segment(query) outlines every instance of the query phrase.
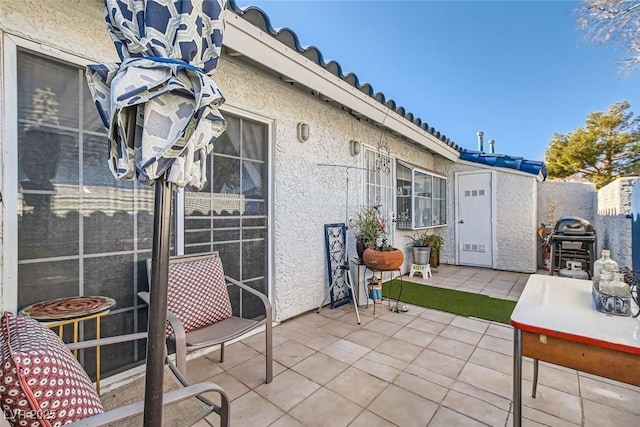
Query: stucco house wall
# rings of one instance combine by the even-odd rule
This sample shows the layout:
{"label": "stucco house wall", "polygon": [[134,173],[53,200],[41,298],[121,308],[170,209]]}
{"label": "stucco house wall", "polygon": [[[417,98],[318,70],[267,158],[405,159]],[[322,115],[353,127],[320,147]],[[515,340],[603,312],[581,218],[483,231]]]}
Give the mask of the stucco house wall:
{"label": "stucco house wall", "polygon": [[[231,57],[223,57],[214,77],[226,97],[228,107],[264,118],[272,123],[271,223],[273,284],[271,289],[275,321],[281,321],[317,307],[328,288],[325,256],[323,224],[327,223],[344,222],[346,215],[352,216],[368,200],[363,199],[363,171],[352,169],[349,174],[349,207],[346,206],[346,172],[344,168],[319,166],[325,164],[362,167],[363,154],[354,157],[350,153],[349,140],[356,140],[374,148],[383,137],[396,157],[438,173],[445,173],[434,166],[434,155],[404,141],[352,116],[346,112],[283,81],[268,72]],[[102,3],[95,0],[81,0],[76,7],[65,8],[64,13],[49,7],[43,8],[40,1],[0,2],[0,26],[6,31],[44,45],[43,53],[59,50],[84,58],[89,62],[117,61],[117,56],[104,27]],[[296,127],[299,122],[309,123],[310,139],[302,144],[296,137]],[[394,243],[408,254],[405,236],[410,232],[396,232]],[[353,237],[349,236],[350,246],[353,251]]]}

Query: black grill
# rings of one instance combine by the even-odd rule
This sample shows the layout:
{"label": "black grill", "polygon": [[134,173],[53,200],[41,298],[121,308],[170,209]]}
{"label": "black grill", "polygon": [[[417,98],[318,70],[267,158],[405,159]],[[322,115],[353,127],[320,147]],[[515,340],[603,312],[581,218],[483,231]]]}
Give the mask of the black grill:
{"label": "black grill", "polygon": [[550,237],[549,242],[551,249],[551,264],[549,274],[552,275],[561,268],[566,267],[566,261],[574,260],[581,261],[584,270],[588,272],[591,278],[593,275],[593,265],[595,260],[596,238],[596,233],[591,223],[582,218],[573,216],[565,216],[558,220]]}

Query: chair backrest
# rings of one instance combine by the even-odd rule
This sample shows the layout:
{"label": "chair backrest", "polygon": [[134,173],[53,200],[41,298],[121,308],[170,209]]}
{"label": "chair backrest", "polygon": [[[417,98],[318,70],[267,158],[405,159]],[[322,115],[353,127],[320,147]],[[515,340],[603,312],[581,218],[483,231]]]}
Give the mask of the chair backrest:
{"label": "chair backrest", "polygon": [[[203,254],[176,256],[170,258],[168,285],[168,308],[182,323],[187,332],[209,325],[232,316],[232,309],[222,264],[217,252]],[[174,333],[168,325],[167,337]]]}
{"label": "chair backrest", "polygon": [[0,405],[6,417],[14,419],[16,425],[48,427],[80,420],[103,412],[102,404],[91,381],[79,363],[55,333],[32,319],[5,312],[0,321]]}

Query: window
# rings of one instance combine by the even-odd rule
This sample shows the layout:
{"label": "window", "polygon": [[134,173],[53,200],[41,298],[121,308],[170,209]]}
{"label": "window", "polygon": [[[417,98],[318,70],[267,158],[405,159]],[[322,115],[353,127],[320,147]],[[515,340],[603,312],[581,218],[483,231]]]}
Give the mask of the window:
{"label": "window", "polygon": [[[196,253],[219,251],[226,274],[268,295],[267,283],[268,211],[267,174],[269,138],[267,124],[233,115],[225,112],[224,116],[228,123],[227,129],[216,142],[207,166],[207,185],[200,193],[187,188],[185,192],[185,228],[184,233],[185,253]],[[231,295],[231,298],[242,298],[241,312],[233,314],[251,318],[264,313],[264,307],[254,298],[244,299],[242,294]],[[231,287],[231,291],[239,292],[238,287]]]}
{"label": "window", "polygon": [[442,226],[446,225],[446,178],[416,168],[401,162],[397,162],[397,206],[398,212],[397,229],[415,229]]}
{"label": "window", "polygon": [[[118,304],[107,321],[102,322],[103,335],[124,334],[146,329],[146,309],[139,305],[137,291],[147,287],[145,259],[150,257],[153,228],[153,190],[133,182],[117,182],[106,167],[107,138],[85,81],[84,68],[46,58],[18,48],[17,53],[17,139],[17,242],[4,243],[17,246],[17,308],[43,300],[78,295],[105,295],[114,298]],[[106,346],[102,351],[103,374],[144,358],[145,342]],[[84,322],[83,332],[87,340],[95,335],[93,322]],[[96,366],[89,362],[86,366],[90,371]]]}
{"label": "window", "polygon": [[[388,173],[377,170],[376,165],[376,161],[378,158],[378,153],[376,149],[367,148],[364,153],[365,169],[365,196],[364,205],[380,205],[380,212],[387,222],[391,221],[394,208],[394,170],[395,161],[390,161],[391,169]],[[389,235],[389,244],[392,244],[393,235]],[[388,222],[387,229],[392,232],[393,229]]]}
{"label": "window", "polygon": [[[117,305],[102,323],[102,335],[107,336],[146,330],[148,308],[137,298],[137,292],[148,289],[146,261],[151,255],[153,231],[154,189],[135,182],[115,180],[107,165],[107,138],[87,86],[81,58],[64,57],[72,63],[40,55],[14,44],[17,60],[4,66],[16,68],[9,75],[16,75],[10,96],[17,100],[17,121],[12,127],[16,135],[5,140],[17,161],[9,162],[4,175],[13,174],[15,192],[4,196],[17,206],[17,214],[2,225],[16,232],[4,234],[16,236],[5,242],[5,248],[11,248],[16,281],[4,284],[13,295],[8,307],[21,308],[41,300],[80,295],[103,295],[115,298]],[[171,230],[171,254],[219,251],[227,274],[268,295],[268,190],[269,124],[224,112],[230,127],[216,143],[208,160],[207,187],[201,192],[187,190],[174,193]],[[144,360],[146,343],[141,341],[102,348],[102,373],[105,377]],[[236,316],[255,317],[254,299],[247,298],[234,288],[237,293],[230,296],[244,302]],[[93,339],[95,323],[86,321],[80,331],[81,339]],[[93,351],[85,350],[87,360],[93,360]],[[94,369],[94,364],[86,363],[88,370]]]}

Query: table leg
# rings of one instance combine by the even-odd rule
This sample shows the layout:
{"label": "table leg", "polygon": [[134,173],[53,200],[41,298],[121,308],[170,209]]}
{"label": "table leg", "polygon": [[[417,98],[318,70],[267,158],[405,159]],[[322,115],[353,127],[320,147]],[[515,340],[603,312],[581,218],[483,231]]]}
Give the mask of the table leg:
{"label": "table leg", "polygon": [[[101,370],[100,364],[101,358],[100,347],[98,344],[96,347],[96,390],[99,397],[100,395],[100,368]],[[96,316],[96,339],[100,339],[101,331],[100,332],[101,316]]]}
{"label": "table leg", "polygon": [[[78,321],[73,321],[73,343],[77,343],[78,341]],[[77,360],[78,355],[78,351],[76,350],[74,350],[74,356]]]}
{"label": "table leg", "polygon": [[519,328],[514,328],[514,340],[513,373],[513,427],[521,427],[522,419],[521,409],[522,397],[522,332]]}

